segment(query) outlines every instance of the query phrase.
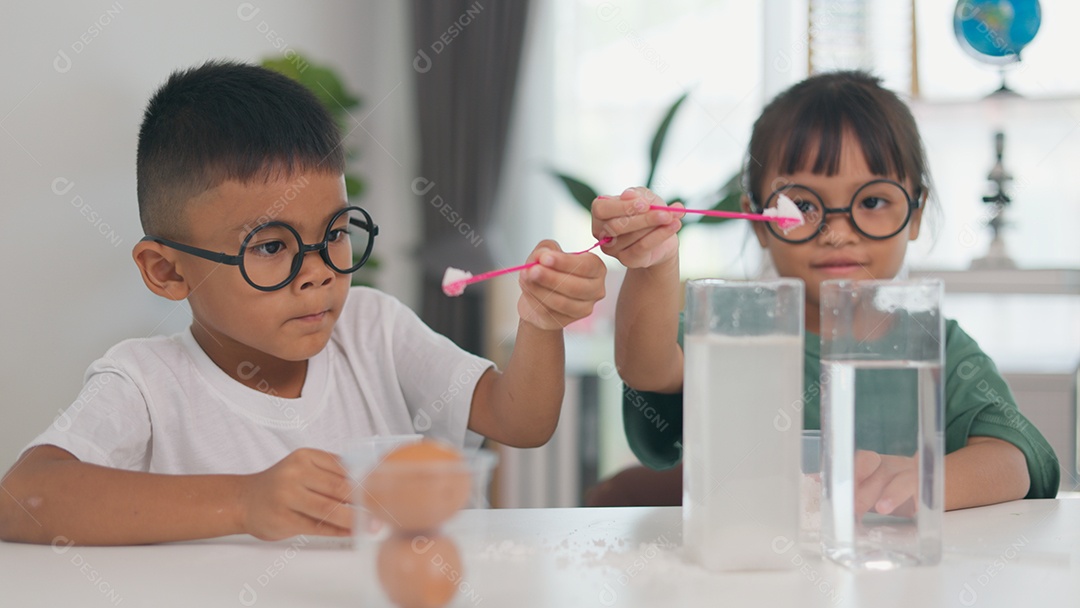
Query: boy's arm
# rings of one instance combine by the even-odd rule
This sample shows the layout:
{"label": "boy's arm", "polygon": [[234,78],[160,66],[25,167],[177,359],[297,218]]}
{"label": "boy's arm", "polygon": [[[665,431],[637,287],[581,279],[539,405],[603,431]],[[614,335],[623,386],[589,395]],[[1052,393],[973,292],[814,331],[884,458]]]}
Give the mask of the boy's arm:
{"label": "boy's arm", "polygon": [[1014,445],[1006,441],[992,437],[972,436],[964,447],[945,456],[945,510],[951,510],[992,504],[1025,498],[1029,490],[1030,478],[1025,455]]}
{"label": "boy's arm", "polygon": [[543,241],[531,253],[527,261],[541,263],[519,274],[522,293],[518,303],[519,325],[512,354],[504,372],[488,369],[478,382],[473,394],[468,427],[472,430],[501,443],[517,447],[536,447],[548,442],[557,425],[564,393],[565,375],[565,359],[563,327],[590,314],[596,302],[604,297],[604,279],[606,268],[601,260],[591,253],[577,254],[563,253],[555,242]]}
{"label": "boy's arm", "polygon": [[352,486],[335,456],[316,450],[298,450],[264,472],[250,475],[165,475],[119,470],[82,462],[64,449],[44,444],[26,451],[0,483],[0,539],[17,542],[98,545],[142,544],[186,540],[247,533],[269,541],[299,534],[342,536],[350,535],[353,513],[345,504]]}
{"label": "boy's arm", "polygon": [[614,198],[599,198],[592,204],[593,230],[595,237],[614,236],[614,240],[601,249],[616,258],[628,269],[618,297],[615,322],[615,354],[618,371],[626,384],[634,389],[672,394],[681,390],[683,375],[683,353],[677,342],[678,332],[678,315],[681,299],[677,232],[682,225],[678,213],[648,210],[649,205],[666,205],[664,201],[645,188],[631,188]]}

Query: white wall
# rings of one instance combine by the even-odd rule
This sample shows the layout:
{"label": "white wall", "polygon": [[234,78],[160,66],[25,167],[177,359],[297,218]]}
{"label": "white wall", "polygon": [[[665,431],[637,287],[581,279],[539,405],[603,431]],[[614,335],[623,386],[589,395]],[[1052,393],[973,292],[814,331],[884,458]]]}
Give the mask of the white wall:
{"label": "white wall", "polygon": [[254,61],[296,48],[316,62],[332,64],[363,99],[349,143],[362,151],[356,171],[368,180],[369,189],[362,201],[382,227],[375,251],[383,263],[377,282],[381,288],[415,306],[417,276],[413,260],[418,224],[409,183],[415,177],[411,57],[405,2],[293,2],[258,0],[249,3],[202,0],[169,4],[131,0],[82,2],[69,0],[43,3],[12,3],[0,21],[0,54],[5,57],[4,83],[0,91],[0,248],[2,296],[0,300],[0,387],[0,470],[6,470],[24,446],[76,397],[87,365],[120,339],[179,331],[190,323],[188,308],[155,297],[143,286],[129,252],[140,236],[135,189],[135,155],[138,126],[148,97],[172,70],[220,57]]}

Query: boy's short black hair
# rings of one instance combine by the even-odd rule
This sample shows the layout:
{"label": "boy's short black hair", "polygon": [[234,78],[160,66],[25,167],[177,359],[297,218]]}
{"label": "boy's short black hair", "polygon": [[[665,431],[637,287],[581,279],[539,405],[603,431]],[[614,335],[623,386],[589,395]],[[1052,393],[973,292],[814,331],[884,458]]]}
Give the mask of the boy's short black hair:
{"label": "boy's short black hair", "polygon": [[908,107],[896,94],[882,87],[880,79],[860,71],[838,71],[815,75],[794,85],[774,98],[765,108],[753,127],[744,177],[744,187],[756,209],[775,186],[762,183],[767,167],[773,167],[783,175],[807,169],[816,174],[834,175],[838,172],[844,131],[849,129],[859,142],[870,170],[877,175],[896,175],[901,181],[910,180],[916,197],[930,189],[930,177],[923,144],[915,121]]}
{"label": "boy's short black hair", "polygon": [[146,234],[178,238],[187,230],[182,217],[185,202],[229,179],[244,182],[275,179],[304,171],[344,173],[345,159],[339,127],[322,103],[305,87],[286,76],[261,67],[230,61],[210,61],[200,66],[173,73],[149,100],[140,129],[137,156],[137,191],[141,223]]}

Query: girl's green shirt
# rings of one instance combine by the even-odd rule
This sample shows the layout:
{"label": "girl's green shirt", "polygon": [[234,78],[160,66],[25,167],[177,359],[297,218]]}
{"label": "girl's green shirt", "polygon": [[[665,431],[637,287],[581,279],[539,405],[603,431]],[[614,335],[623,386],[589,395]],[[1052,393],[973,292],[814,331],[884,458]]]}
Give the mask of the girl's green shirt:
{"label": "girl's green shirt", "polygon": [[[991,360],[954,320],[946,321],[945,365],[943,370],[945,402],[945,449],[950,453],[965,446],[970,436],[994,437],[1011,443],[1021,450],[1027,461],[1031,483],[1027,498],[1051,498],[1057,495],[1060,473],[1059,462],[1052,448],[1040,432],[1020,412],[1011,391]],[[643,463],[654,469],[670,468],[681,460],[683,419],[682,394],[664,394],[639,391],[624,386],[623,402],[624,426],[631,449]],[[801,399],[787,407],[779,408],[777,414],[781,418],[795,416],[802,410],[804,429],[820,429],[821,360],[819,337],[808,333],[805,342],[804,373],[804,392]],[[877,397],[871,400],[860,400],[858,407],[870,407],[878,412],[876,425],[914,424],[914,420],[899,420],[888,413],[900,409],[890,407],[890,399],[906,391],[905,387],[887,386],[862,386],[857,383],[856,392],[861,395],[869,391]]]}

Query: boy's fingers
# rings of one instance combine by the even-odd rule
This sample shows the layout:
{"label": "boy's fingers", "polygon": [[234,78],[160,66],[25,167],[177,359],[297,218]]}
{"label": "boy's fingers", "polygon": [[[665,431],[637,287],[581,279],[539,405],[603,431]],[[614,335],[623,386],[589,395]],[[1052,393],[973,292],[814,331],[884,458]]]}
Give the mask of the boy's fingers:
{"label": "boy's fingers", "polygon": [[571,299],[586,302],[594,302],[603,298],[605,294],[605,288],[602,280],[603,272],[594,277],[583,277],[576,275],[559,272],[542,266],[534,266],[521,274],[519,280],[522,290],[542,300],[546,298],[548,294],[556,293]]}
{"label": "boy's fingers", "polygon": [[333,524],[327,521],[322,521],[296,512],[298,520],[298,527],[301,529],[295,534],[308,534],[320,536],[347,537],[352,535],[352,527],[341,527]]}
{"label": "boy's fingers", "polygon": [[348,476],[348,472],[338,456],[332,453],[321,450],[310,448],[303,448],[293,453],[301,453],[305,458],[309,462],[320,469],[346,477]]}
{"label": "boy's fingers", "polygon": [[524,294],[530,307],[543,310],[553,319],[563,325],[586,316],[592,311],[594,302],[573,299],[554,292],[550,292],[539,298],[532,294]]}
{"label": "boy's fingers", "polygon": [[[595,303],[604,296],[603,285],[563,275],[559,277],[544,276],[536,282],[527,280],[522,283],[522,292],[535,300],[541,305],[553,311],[573,315],[588,315]],[[549,282],[555,283],[549,286]]]}
{"label": "boy's fingers", "polygon": [[[518,312],[521,319],[542,329],[554,330],[563,328],[567,325],[587,315],[587,312],[571,316],[556,308],[561,305],[565,305],[569,300],[555,294],[550,295],[542,300],[528,293],[523,293],[518,303]],[[551,306],[554,299],[555,307]],[[591,305],[588,309],[591,312]]]}
{"label": "boy's fingers", "polygon": [[591,252],[581,253],[565,253],[549,250],[541,250],[536,260],[543,267],[562,273],[588,278],[600,278],[606,273],[606,267],[601,259]]}
{"label": "boy's fingers", "polygon": [[351,503],[355,487],[350,479],[324,470],[317,470],[305,477],[303,483],[307,489],[339,502]]}
{"label": "boy's fingers", "polygon": [[308,492],[298,502],[294,510],[300,514],[319,522],[324,522],[343,529],[351,529],[355,516],[352,508],[340,502],[312,492]]}

